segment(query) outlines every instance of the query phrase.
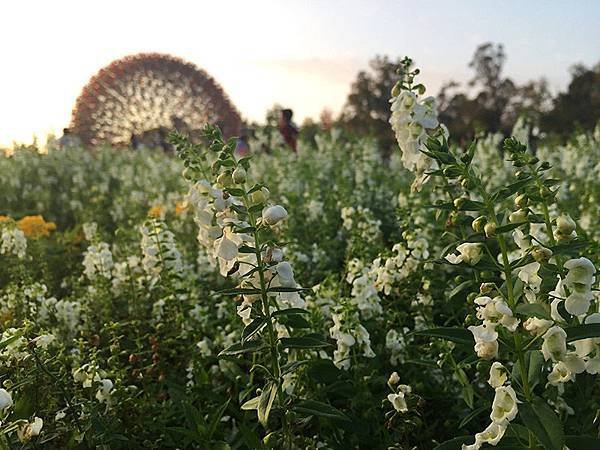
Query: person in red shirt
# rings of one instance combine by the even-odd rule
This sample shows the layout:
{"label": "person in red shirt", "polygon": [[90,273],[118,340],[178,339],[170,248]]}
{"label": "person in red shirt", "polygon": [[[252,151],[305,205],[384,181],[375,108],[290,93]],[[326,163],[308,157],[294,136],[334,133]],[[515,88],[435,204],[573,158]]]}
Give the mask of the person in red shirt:
{"label": "person in red shirt", "polygon": [[292,121],[293,112],[290,108],[281,110],[281,114],[279,122],[279,130],[283,137],[286,143],[296,152],[297,146],[297,137],[299,132],[298,128]]}

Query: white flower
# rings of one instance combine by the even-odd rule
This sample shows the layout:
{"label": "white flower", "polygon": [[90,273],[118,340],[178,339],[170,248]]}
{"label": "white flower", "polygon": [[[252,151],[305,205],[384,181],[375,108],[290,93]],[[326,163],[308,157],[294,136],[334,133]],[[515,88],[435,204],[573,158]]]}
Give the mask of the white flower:
{"label": "white flower", "polygon": [[564,362],[560,361],[553,366],[553,370],[547,377],[549,385],[557,386],[557,385],[568,382],[574,379],[574,373],[571,371],[569,369]]}
{"label": "white flower", "polygon": [[110,393],[113,387],[113,382],[109,379],[100,379],[100,386],[96,393],[96,399],[101,402],[107,402],[110,397]]}
{"label": "white flower", "polygon": [[55,339],[55,337],[51,334],[46,334],[36,337],[33,341],[37,347],[44,349],[48,349],[47,348]]}
{"label": "white flower", "polygon": [[527,331],[531,333],[532,335],[537,336],[544,334],[553,324],[552,320],[541,319],[536,317],[532,317],[528,319],[523,323],[523,328]]}
{"label": "white flower", "polygon": [[388,383],[389,386],[394,386],[398,383],[400,378],[397,372],[393,372],[390,376],[387,383]]}
{"label": "white flower", "polygon": [[446,255],[445,259],[453,264],[458,264],[461,262],[471,265],[475,265],[482,259],[483,253],[481,244],[477,243],[464,243],[459,245],[456,249],[459,253],[459,255],[453,254]]}
{"label": "white flower", "polygon": [[39,435],[43,426],[43,421],[40,417],[35,417],[33,421],[22,424],[17,430],[17,434],[19,439],[22,443],[28,442],[33,437]]}
{"label": "white flower", "polygon": [[495,423],[497,422],[492,422],[484,431],[475,435],[475,443],[471,445],[462,444],[462,450],[479,450],[484,443],[486,443],[495,446],[503,437],[507,427],[505,424]]}
{"label": "white flower", "polygon": [[13,405],[13,402],[11,394],[9,392],[2,388],[0,388],[0,411],[3,411]]}
{"label": "white flower", "polygon": [[392,404],[395,410],[403,413],[408,411],[407,403],[406,402],[405,395],[411,392],[410,386],[406,385],[398,385],[398,392],[393,394],[389,394],[387,397]]}
{"label": "white flower", "polygon": [[573,291],[567,298],[565,302],[565,308],[568,313],[577,316],[585,314],[588,312],[593,296],[591,291],[585,292],[581,292]]}
{"label": "white flower", "polygon": [[566,354],[566,333],[560,326],[552,326],[543,336],[542,353],[543,353],[545,360],[551,359],[556,362],[562,360]]}
{"label": "white flower", "polygon": [[503,424],[514,419],[517,415],[518,409],[517,405],[518,401],[514,389],[510,386],[502,386],[495,389],[495,396],[492,405],[492,410],[490,417],[493,422]]}
{"label": "white flower", "polygon": [[288,287],[292,288],[296,287],[296,283],[294,279],[294,276],[292,267],[289,263],[284,261],[279,263],[275,266],[275,270],[278,276],[279,284],[284,287]]}
{"label": "white flower", "polygon": [[526,284],[531,287],[534,292],[538,292],[542,281],[541,277],[537,274],[541,266],[538,262],[534,262],[523,266],[519,269],[518,278],[522,280]]}
{"label": "white flower", "polygon": [[288,214],[286,210],[282,206],[278,205],[274,205],[267,208],[263,211],[262,216],[264,222],[269,225],[274,225],[286,218]]}
{"label": "white flower", "polygon": [[566,286],[572,291],[581,292],[587,291],[595,281],[594,275],[596,270],[592,262],[588,259],[582,256],[581,258],[568,260],[563,266],[569,271],[565,279]]}
{"label": "white flower", "polygon": [[507,372],[504,366],[499,362],[494,362],[491,367],[489,373],[488,384],[494,388],[497,388],[501,386],[506,382],[507,378]]}
{"label": "white flower", "polygon": [[471,326],[467,329],[472,332],[475,342],[474,350],[480,358],[489,360],[498,356],[498,343],[497,341],[498,335],[493,326],[479,325],[481,326]]}

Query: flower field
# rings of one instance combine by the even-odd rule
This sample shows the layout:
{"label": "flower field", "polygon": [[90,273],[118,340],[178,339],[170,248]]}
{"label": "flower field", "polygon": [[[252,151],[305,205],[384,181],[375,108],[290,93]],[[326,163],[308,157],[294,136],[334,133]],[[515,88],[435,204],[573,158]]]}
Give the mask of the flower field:
{"label": "flower field", "polygon": [[197,143],[176,132],[169,136],[177,157],[154,149],[50,149],[45,155],[24,147],[0,159],[0,448],[388,449],[505,449],[590,450],[600,448],[600,307],[595,268],[600,262],[600,181],[600,126],[594,133],[573,135],[567,144],[529,145],[527,129],[518,124],[509,140],[499,135],[480,135],[476,141],[459,148],[439,122],[434,99],[426,96],[408,62],[391,98],[391,124],[400,148],[384,160],[375,140],[354,137],[334,129],[300,142],[295,154],[276,136],[258,131],[249,148],[269,148],[248,158],[235,155],[235,140],[224,140],[218,128],[207,125]]}

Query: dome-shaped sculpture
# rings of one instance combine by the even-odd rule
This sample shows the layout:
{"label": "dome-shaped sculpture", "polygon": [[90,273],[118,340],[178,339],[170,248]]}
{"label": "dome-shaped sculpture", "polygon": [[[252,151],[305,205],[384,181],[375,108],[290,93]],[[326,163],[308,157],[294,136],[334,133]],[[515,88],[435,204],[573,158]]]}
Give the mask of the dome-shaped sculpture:
{"label": "dome-shaped sculpture", "polygon": [[87,145],[96,145],[105,142],[115,145],[128,144],[134,135],[138,138],[146,133],[159,131],[162,135],[166,129],[177,128],[182,131],[191,131],[201,129],[205,123],[218,124],[227,136],[238,134],[241,122],[240,115],[218,83],[204,71],[193,65],[173,56],[153,53],[143,53],[116,60],[93,76],[85,87],[77,100],[72,115],[71,129]]}

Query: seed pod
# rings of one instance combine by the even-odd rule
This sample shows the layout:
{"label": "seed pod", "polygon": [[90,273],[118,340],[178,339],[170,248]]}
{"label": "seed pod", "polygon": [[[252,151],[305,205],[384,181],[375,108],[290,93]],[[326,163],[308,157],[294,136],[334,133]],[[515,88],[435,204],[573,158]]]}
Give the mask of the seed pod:
{"label": "seed pod", "polygon": [[489,293],[493,290],[495,286],[494,283],[486,282],[487,283],[482,283],[480,286],[480,294],[485,294]]}
{"label": "seed pod", "polygon": [[484,227],[484,231],[487,238],[488,236],[488,238],[494,235],[497,227],[496,226],[494,223],[487,223]]}
{"label": "seed pod", "polygon": [[243,184],[246,180],[246,175],[247,175],[246,171],[243,167],[239,166],[234,170],[233,175],[233,181],[237,184]]}
{"label": "seed pod", "polygon": [[509,222],[512,223],[518,223],[523,222],[526,220],[528,211],[527,209],[520,209],[520,210],[513,212],[509,215]]}
{"label": "seed pod", "polygon": [[553,253],[551,250],[545,247],[539,246],[534,246],[531,251],[531,254],[535,261],[539,263],[543,263],[548,261],[551,257]]}
{"label": "seed pod", "polygon": [[476,232],[482,232],[486,223],[486,218],[485,216],[481,216],[477,218],[472,222],[472,229]]}
{"label": "seed pod", "polygon": [[568,236],[575,230],[576,224],[571,217],[567,214],[563,214],[556,219],[556,223],[559,233],[563,235]]}
{"label": "seed pod", "polygon": [[230,172],[222,172],[217,178],[217,183],[222,186],[225,187],[231,186],[233,184],[233,180],[232,176]]}
{"label": "seed pod", "polygon": [[522,208],[526,207],[528,203],[528,199],[526,195],[525,194],[521,194],[517,196],[514,201],[516,206],[520,208]]}

